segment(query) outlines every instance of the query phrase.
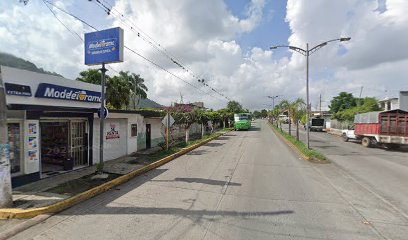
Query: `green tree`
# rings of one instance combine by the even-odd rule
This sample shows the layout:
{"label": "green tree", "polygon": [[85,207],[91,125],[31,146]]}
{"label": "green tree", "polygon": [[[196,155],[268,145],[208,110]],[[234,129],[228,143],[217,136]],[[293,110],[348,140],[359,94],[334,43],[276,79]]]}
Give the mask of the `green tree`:
{"label": "green tree", "polygon": [[245,112],[245,111],[241,104],[235,101],[229,101],[227,105],[227,107],[228,111],[234,113],[238,113]]}
{"label": "green tree", "polygon": [[289,106],[290,110],[289,112],[291,120],[295,123],[296,129],[296,138],[299,142],[299,123],[304,115],[305,117],[306,115],[306,105],[303,99],[299,98],[292,102],[291,102]]}
{"label": "green tree", "polygon": [[207,111],[204,110],[199,108],[195,108],[193,111],[195,112],[196,119],[199,124],[201,124],[201,132],[202,138],[204,135],[204,131],[205,133],[204,127],[210,119],[211,116],[210,115]]}
{"label": "green tree", "polygon": [[256,109],[253,113],[254,118],[261,118],[261,112],[257,110]]}
{"label": "green tree", "polygon": [[107,83],[107,89],[106,93],[107,103],[113,107],[115,109],[121,109],[124,107],[128,107],[130,100],[130,94],[131,94],[128,81],[122,76],[118,75],[120,76],[115,76],[109,79]]}
{"label": "green tree", "polygon": [[260,117],[265,118],[267,117],[268,113],[266,109],[262,109],[264,110],[261,110],[261,114]]}
{"label": "green tree", "polygon": [[232,113],[227,109],[221,109],[217,111],[217,112],[219,116],[219,120],[221,120],[223,124],[223,128],[227,127],[226,126],[225,122],[226,123],[230,118],[231,120],[231,115],[233,118],[233,113]]}
{"label": "green tree", "polygon": [[[102,73],[97,69],[88,69],[88,70],[80,72],[79,77],[75,80],[98,85],[101,85],[101,79]],[[109,76],[107,74],[105,80],[107,81],[109,80]]]}
{"label": "green tree", "polygon": [[362,99],[361,98],[360,103],[362,105],[351,108],[340,111],[334,114],[333,113],[333,118],[337,119],[341,121],[353,121],[356,114],[369,112],[374,111],[379,111],[380,109],[378,105],[378,101],[374,98],[367,97],[367,98]]}
{"label": "green tree", "polygon": [[189,139],[189,132],[191,125],[197,121],[197,112],[194,111],[194,109],[184,105],[179,105],[181,106],[170,108],[167,110],[171,112],[171,114],[174,119],[176,124],[181,125],[185,130],[185,140],[186,144],[188,143]]}
{"label": "green tree", "polygon": [[357,101],[351,93],[341,92],[338,96],[334,97],[331,101],[329,108],[330,108],[330,112],[334,114],[340,111],[341,111],[352,108],[356,106],[357,106]]}

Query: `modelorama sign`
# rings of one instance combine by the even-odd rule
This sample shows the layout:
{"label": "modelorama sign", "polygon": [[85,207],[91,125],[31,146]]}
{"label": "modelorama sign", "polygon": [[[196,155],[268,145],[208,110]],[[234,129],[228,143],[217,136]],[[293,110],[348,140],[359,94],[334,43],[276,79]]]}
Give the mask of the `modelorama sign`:
{"label": "modelorama sign", "polygon": [[42,98],[47,98],[65,100],[88,102],[100,103],[101,99],[100,92],[79,89],[62,86],[51,84],[44,83],[40,83],[38,87],[36,92],[35,97]]}
{"label": "modelorama sign", "polygon": [[100,31],[88,33],[85,34],[85,65],[95,65],[104,63],[108,63],[123,62],[123,29],[118,27],[116,28],[108,29]]}

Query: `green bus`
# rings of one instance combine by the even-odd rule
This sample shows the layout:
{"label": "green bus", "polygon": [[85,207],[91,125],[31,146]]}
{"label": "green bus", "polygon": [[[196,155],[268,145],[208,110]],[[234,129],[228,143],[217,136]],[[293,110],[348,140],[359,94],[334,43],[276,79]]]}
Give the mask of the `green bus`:
{"label": "green bus", "polygon": [[250,113],[237,113],[239,114],[234,114],[234,130],[242,130],[240,129],[248,130],[251,126],[251,117]]}

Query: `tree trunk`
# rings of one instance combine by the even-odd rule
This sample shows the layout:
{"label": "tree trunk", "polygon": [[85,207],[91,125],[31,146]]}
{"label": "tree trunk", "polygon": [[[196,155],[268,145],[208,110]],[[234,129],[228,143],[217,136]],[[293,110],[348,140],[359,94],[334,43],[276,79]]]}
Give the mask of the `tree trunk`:
{"label": "tree trunk", "polygon": [[202,122],[201,127],[201,133],[203,139],[204,136],[204,125]]}
{"label": "tree trunk", "polygon": [[225,118],[223,121],[223,127],[225,130],[226,125],[225,124]]}
{"label": "tree trunk", "polygon": [[[0,208],[7,208],[12,206],[12,191],[11,184],[10,165],[9,144],[7,130],[6,105],[6,99],[5,92],[3,87],[3,83],[0,76]],[[1,76],[1,67],[0,69],[0,74]]]}
{"label": "tree trunk", "polygon": [[296,138],[298,142],[299,140],[299,121],[297,121],[296,124]]}
{"label": "tree trunk", "polygon": [[189,127],[187,128],[185,128],[185,139],[186,145],[188,143],[189,139]]}
{"label": "tree trunk", "polygon": [[288,131],[288,132],[291,137],[291,120],[289,117]]}

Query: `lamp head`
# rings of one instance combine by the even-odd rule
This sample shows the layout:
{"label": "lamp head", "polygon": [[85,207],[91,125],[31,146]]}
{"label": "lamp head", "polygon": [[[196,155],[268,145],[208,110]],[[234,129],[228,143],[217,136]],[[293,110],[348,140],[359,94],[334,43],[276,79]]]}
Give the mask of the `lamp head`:
{"label": "lamp head", "polygon": [[346,38],[342,38],[338,39],[342,42],[345,41],[348,41],[352,38],[350,37],[344,37]]}
{"label": "lamp head", "polygon": [[277,46],[271,46],[270,49],[277,49]]}

